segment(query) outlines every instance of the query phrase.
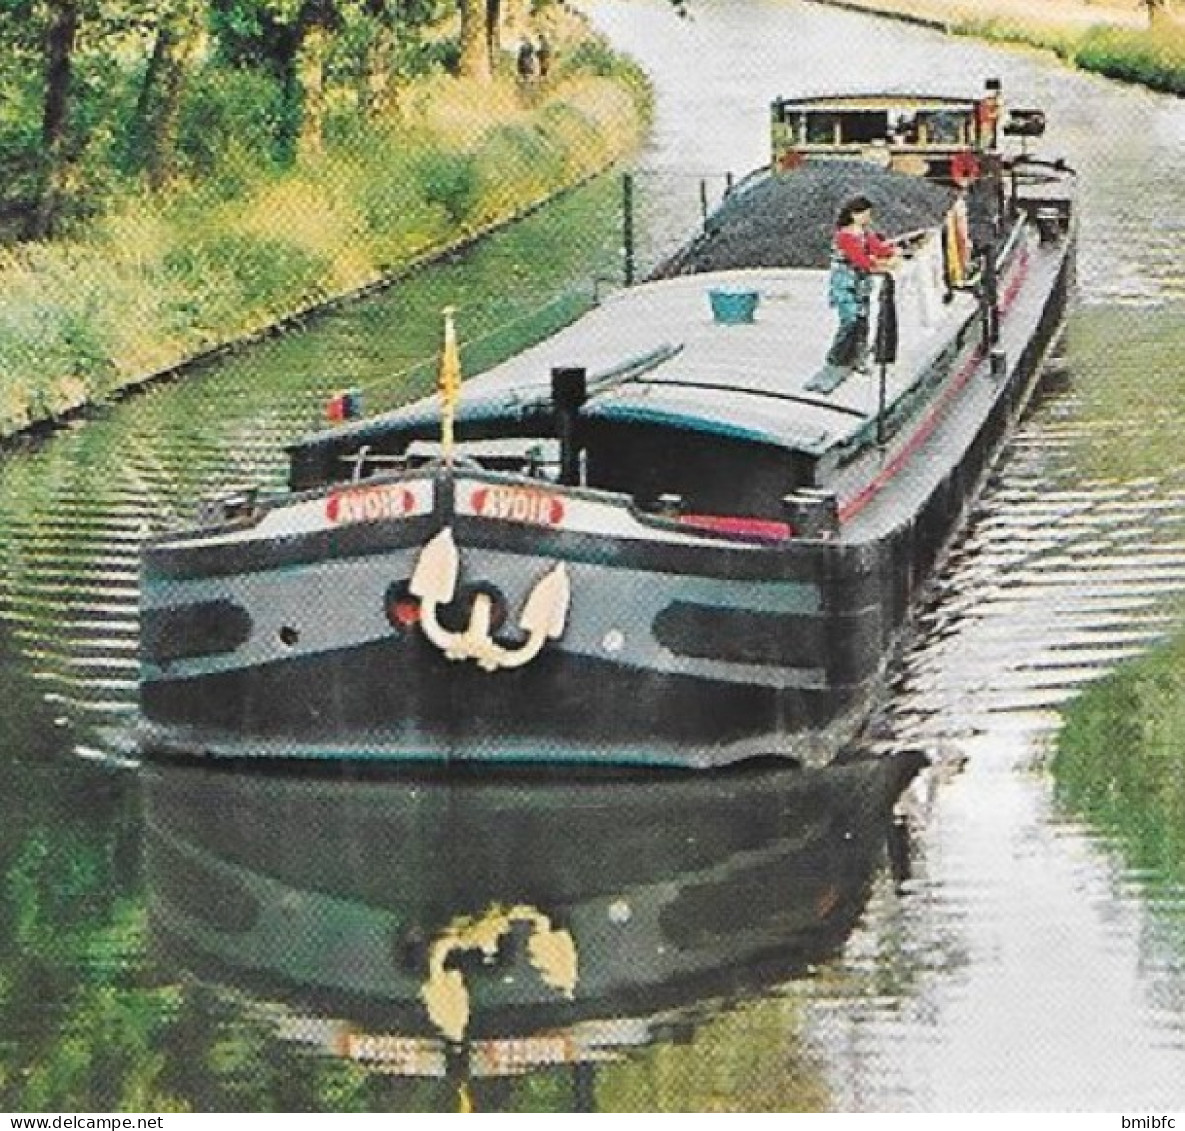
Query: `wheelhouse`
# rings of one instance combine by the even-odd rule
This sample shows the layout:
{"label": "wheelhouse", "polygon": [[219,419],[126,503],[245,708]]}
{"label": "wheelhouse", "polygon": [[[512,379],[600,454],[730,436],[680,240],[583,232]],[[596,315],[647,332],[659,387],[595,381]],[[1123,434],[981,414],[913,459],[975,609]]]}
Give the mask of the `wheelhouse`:
{"label": "wheelhouse", "polygon": [[887,95],[836,96],[802,99],[776,99],[771,106],[772,168],[781,172],[818,159],[863,161],[944,183],[957,183],[963,174],[960,165],[972,154],[980,161],[997,147],[1000,104],[998,84],[990,83],[983,98]]}

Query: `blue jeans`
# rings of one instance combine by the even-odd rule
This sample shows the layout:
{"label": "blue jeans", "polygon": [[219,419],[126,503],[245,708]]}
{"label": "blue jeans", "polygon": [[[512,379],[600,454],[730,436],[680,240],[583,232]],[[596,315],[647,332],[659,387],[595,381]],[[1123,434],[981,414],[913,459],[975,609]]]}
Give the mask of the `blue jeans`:
{"label": "blue jeans", "polygon": [[829,365],[845,368],[854,368],[865,362],[868,350],[869,318],[867,310],[858,310],[853,316],[844,318],[845,311],[841,310],[839,323],[835,337],[826,358]]}

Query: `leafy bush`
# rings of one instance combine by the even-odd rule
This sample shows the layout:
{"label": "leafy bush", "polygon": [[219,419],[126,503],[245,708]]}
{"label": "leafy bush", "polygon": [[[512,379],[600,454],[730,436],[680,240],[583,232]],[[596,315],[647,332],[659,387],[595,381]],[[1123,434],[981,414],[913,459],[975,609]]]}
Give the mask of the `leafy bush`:
{"label": "leafy bush", "polygon": [[420,195],[409,161],[389,160],[371,171],[371,176],[359,176],[354,192],[355,205],[360,219],[374,247],[376,262],[386,269],[403,259],[445,242],[450,228],[450,219],[443,206]]}
{"label": "leafy bush", "polygon": [[0,168],[5,172],[0,181],[0,216],[8,212],[16,223],[32,210],[35,203],[42,144],[40,122],[38,114],[38,92],[31,83],[6,82],[0,89]]}
{"label": "leafy bush", "polygon": [[10,425],[26,414],[32,418],[51,414],[57,407],[52,393],[56,383],[66,378],[83,380],[92,392],[101,392],[114,374],[109,333],[110,322],[104,308],[104,284],[93,276],[78,279],[72,263],[34,250],[32,255],[5,263],[5,273],[12,278],[12,293],[0,308],[0,354],[6,379],[0,414]]}
{"label": "leafy bush", "polygon": [[202,68],[190,81],[188,96],[183,100],[178,142],[183,170],[191,176],[202,178],[226,178],[227,192],[240,190],[245,177],[258,176],[260,168],[274,164],[279,156],[276,152],[278,128],[286,111],[282,88],[276,79],[257,71],[211,67]]}
{"label": "leafy bush", "polygon": [[481,186],[477,163],[472,153],[465,152],[429,150],[420,154],[415,162],[414,173],[421,195],[428,203],[441,206],[453,224],[461,224],[473,210],[479,196]]}
{"label": "leafy bush", "polygon": [[618,73],[622,65],[620,57],[616,55],[605,41],[599,38],[589,38],[559,56],[557,69],[561,75],[588,74],[604,77],[612,77]]}
{"label": "leafy bush", "polygon": [[444,39],[409,45],[402,54],[401,59],[404,70],[409,77],[419,77],[438,70],[454,75],[458,72],[460,54],[458,41],[454,39]]}
{"label": "leafy bush", "polygon": [[492,215],[504,214],[544,196],[562,183],[565,171],[564,153],[535,125],[515,123],[497,127],[489,132],[481,139],[476,156],[481,182],[482,212]]}
{"label": "leafy bush", "polygon": [[210,292],[212,282],[217,290],[233,286],[233,292],[214,296],[220,306],[224,301],[249,312],[274,312],[312,297],[325,276],[326,263],[306,248],[291,242],[230,231],[215,234],[199,245],[181,246],[170,251],[165,258],[165,269],[182,280],[197,293]]}

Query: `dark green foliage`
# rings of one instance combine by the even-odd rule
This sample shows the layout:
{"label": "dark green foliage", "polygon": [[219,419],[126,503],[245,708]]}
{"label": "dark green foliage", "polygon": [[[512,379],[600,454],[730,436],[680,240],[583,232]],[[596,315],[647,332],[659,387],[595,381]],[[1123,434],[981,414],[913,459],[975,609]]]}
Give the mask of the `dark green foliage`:
{"label": "dark green foliage", "polygon": [[578,45],[561,59],[561,69],[565,72],[587,72],[603,77],[609,77],[617,73],[622,64],[620,60],[603,40],[596,39],[586,41]]}
{"label": "dark green foliage", "polygon": [[282,132],[280,122],[286,110],[281,85],[268,74],[242,69],[209,68],[200,71],[191,79],[188,98],[183,102],[178,145],[183,171],[198,180],[226,178],[229,182],[228,191],[234,192],[235,177],[247,167],[255,174],[278,160],[277,139]]}
{"label": "dark green foliage", "polygon": [[481,189],[481,179],[477,161],[472,154],[461,152],[429,151],[420,155],[415,168],[415,174],[421,187],[421,194],[431,204],[439,205],[454,224],[460,222],[472,211]]}
{"label": "dark green foliage", "polygon": [[544,183],[558,184],[564,173],[564,153],[536,127],[514,124],[494,128],[483,140],[482,151],[483,165],[487,172],[503,184],[506,180],[505,169],[521,170]]}
{"label": "dark green foliage", "polygon": [[0,95],[0,169],[4,170],[0,183],[0,241],[20,231],[22,217],[32,209],[35,203],[40,162],[40,126],[27,96],[33,93],[27,84],[22,90],[11,87]]}
{"label": "dark green foliage", "polygon": [[459,46],[456,40],[444,39],[417,44],[407,52],[409,75],[425,74],[435,69],[439,69],[453,75],[457,74],[459,61]]}
{"label": "dark green foliage", "polygon": [[[578,72],[569,83],[561,76],[527,106],[510,78],[487,104],[473,101],[472,90],[436,72],[411,81],[404,77],[431,57],[413,28],[392,35],[368,1],[340,6],[351,18],[309,50],[327,83],[317,141],[292,162],[284,140],[297,134],[290,91],[271,68],[201,52],[202,28],[181,0],[148,0],[144,27],[135,25],[119,56],[94,49],[94,25],[72,63],[72,109],[52,194],[52,229],[71,238],[17,249],[0,313],[0,357],[9,363],[0,386],[0,435],[61,414],[177,361],[261,328],[324,298],[370,285],[381,275],[512,216],[610,163],[636,142],[647,109],[633,82]],[[46,210],[40,146],[38,71],[0,55],[0,151],[10,175],[0,183],[0,238],[14,239]],[[258,7],[290,12],[294,0],[260,0]],[[155,119],[145,109],[155,96],[165,108]],[[115,9],[123,0],[92,0]],[[425,12],[436,0],[415,0]]]}
{"label": "dark green foliage", "polygon": [[216,44],[219,59],[233,66],[246,67],[267,71],[280,80],[284,79],[299,43],[299,25],[295,19],[284,20],[270,4],[256,0],[212,0],[210,7],[210,28]]}
{"label": "dark green foliage", "polygon": [[165,259],[165,269],[189,280],[216,273],[232,278],[239,291],[238,299],[247,308],[280,308],[313,297],[326,274],[327,263],[298,244],[282,240],[227,232],[210,240],[200,247],[188,245],[170,252]]}
{"label": "dark green foliage", "polygon": [[[39,231],[38,212],[59,234],[68,223],[101,212],[114,194],[138,190],[140,178],[154,165],[157,185],[174,176],[238,180],[245,160],[262,166],[292,160],[302,117],[302,98],[296,66],[304,36],[314,25],[331,31],[325,78],[330,87],[361,89],[374,37],[387,30],[395,47],[381,61],[397,82],[445,65],[455,44],[424,44],[423,29],[448,9],[447,0],[216,0],[192,8],[182,0],[76,0],[77,24],[57,98],[59,122],[52,147],[46,147],[47,35],[56,6],[29,0],[0,0],[0,169],[0,241]],[[163,83],[155,70],[162,29],[193,39],[208,30],[214,50],[209,58],[185,50],[165,62],[174,69]],[[176,125],[165,137],[167,154],[153,149],[165,90],[180,90]]]}

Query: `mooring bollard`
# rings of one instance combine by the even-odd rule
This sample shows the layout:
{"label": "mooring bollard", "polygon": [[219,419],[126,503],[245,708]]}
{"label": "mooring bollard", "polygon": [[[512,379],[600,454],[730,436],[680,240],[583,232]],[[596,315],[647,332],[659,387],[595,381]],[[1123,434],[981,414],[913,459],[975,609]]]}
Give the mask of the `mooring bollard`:
{"label": "mooring bollard", "polygon": [[801,488],[783,497],[782,503],[785,516],[795,536],[807,539],[832,539],[837,537],[839,529],[838,502],[833,492],[815,488]]}
{"label": "mooring bollard", "polygon": [[990,356],[990,373],[993,380],[999,381],[1005,378],[1007,374],[1008,364],[1007,353],[1003,348],[992,349]]}

